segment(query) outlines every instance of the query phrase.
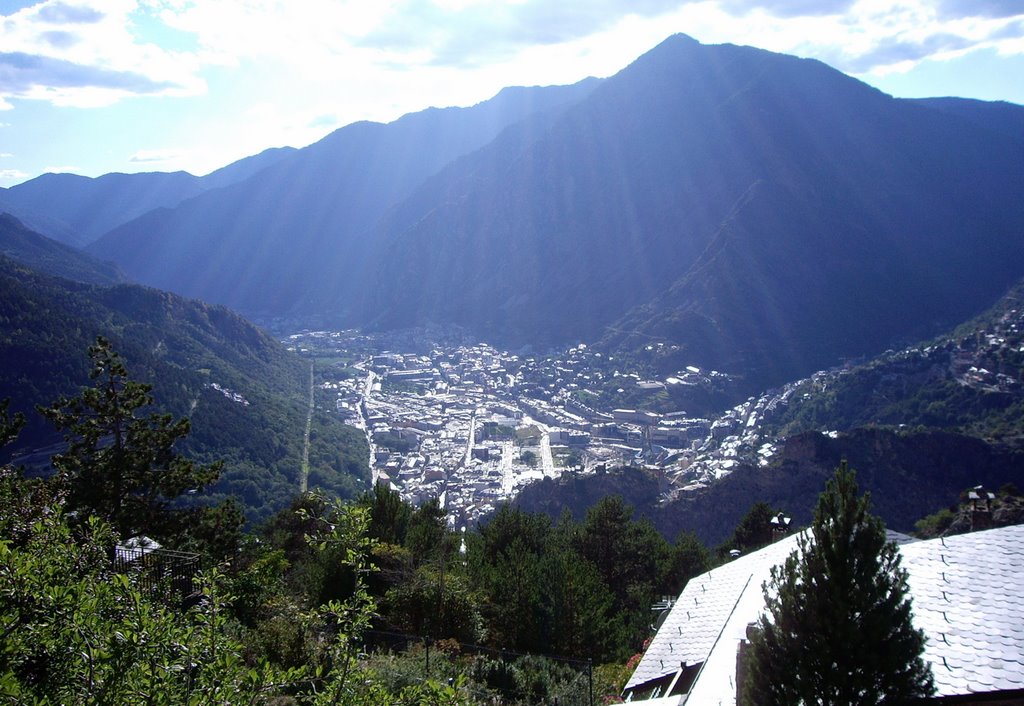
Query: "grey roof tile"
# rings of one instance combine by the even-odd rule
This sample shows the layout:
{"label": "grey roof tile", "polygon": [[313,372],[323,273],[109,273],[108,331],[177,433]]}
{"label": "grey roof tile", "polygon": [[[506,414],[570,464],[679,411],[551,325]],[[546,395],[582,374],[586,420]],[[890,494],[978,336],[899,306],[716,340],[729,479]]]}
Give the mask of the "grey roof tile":
{"label": "grey roof tile", "polygon": [[[924,658],[930,663],[939,696],[1024,688],[1024,525],[926,541],[910,541],[907,536],[890,533],[890,537],[901,544],[902,564],[908,573],[908,583],[913,600],[914,622],[927,636]],[[628,683],[627,688],[676,672],[681,662],[692,664],[710,661],[712,651],[727,650],[733,657],[741,634],[724,634],[733,609],[754,610],[771,566],[782,562],[796,546],[796,536],[791,536],[759,551],[740,558],[689,581]],[[701,673],[704,693],[712,693],[724,703],[735,703],[734,681],[720,669],[710,674]],[[715,663],[729,665],[728,655]]]}

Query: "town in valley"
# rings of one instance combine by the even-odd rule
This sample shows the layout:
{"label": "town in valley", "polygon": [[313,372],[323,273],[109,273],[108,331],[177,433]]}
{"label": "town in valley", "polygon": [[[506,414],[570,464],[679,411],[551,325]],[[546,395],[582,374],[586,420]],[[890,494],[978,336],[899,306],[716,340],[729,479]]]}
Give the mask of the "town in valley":
{"label": "town in valley", "polygon": [[[727,399],[735,382],[729,374],[691,365],[659,379],[646,378],[632,371],[638,366],[584,345],[542,354],[503,351],[485,343],[438,343],[422,335],[369,335],[354,331],[303,331],[285,337],[286,345],[312,360],[318,404],[333,407],[346,423],[366,431],[373,481],[389,484],[416,506],[437,497],[453,526],[467,526],[486,516],[528,484],[567,474],[591,474],[621,466],[637,466],[657,476],[665,501],[702,488],[743,464],[766,467],[782,445],[777,422],[790,403],[827,390],[852,373],[874,376],[871,395],[885,395],[888,386],[940,375],[959,385],[1019,394],[1020,382],[996,369],[998,362],[1023,350],[1024,308],[1015,307],[980,329],[935,343],[888,352],[858,368],[854,360],[715,411],[708,400]],[[695,413],[679,404],[694,399]]]}
{"label": "town in valley", "polygon": [[644,379],[584,344],[546,355],[525,355],[502,351],[487,344],[424,347],[424,352],[410,353],[387,347],[391,341],[350,331],[305,331],[285,337],[286,345],[311,358],[317,371],[318,402],[333,405],[346,423],[366,430],[373,481],[389,484],[416,505],[436,497],[442,504],[452,526],[472,524],[515,496],[524,485],[566,474],[589,474],[624,465],[642,467],[660,476],[666,498],[701,487],[732,469],[744,457],[767,462],[775,447],[761,440],[761,420],[785,399],[786,391],[750,400],[711,417],[680,410],[653,411],[649,405],[605,407],[600,401],[653,400],[664,409],[670,388],[725,389],[732,383],[728,374],[689,366],[663,379]]}

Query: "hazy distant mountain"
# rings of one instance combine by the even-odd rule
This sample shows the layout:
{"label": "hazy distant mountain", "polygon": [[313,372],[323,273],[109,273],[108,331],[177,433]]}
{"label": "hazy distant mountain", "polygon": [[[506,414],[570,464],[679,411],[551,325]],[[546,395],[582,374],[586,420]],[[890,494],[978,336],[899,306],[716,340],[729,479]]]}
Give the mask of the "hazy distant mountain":
{"label": "hazy distant mountain", "polygon": [[62,242],[81,247],[91,242],[106,232],[155,208],[176,206],[184,200],[208,190],[222,187],[241,181],[286,157],[295,150],[288,148],[267,150],[229,165],[200,178],[185,172],[160,172],[129,174],[114,173],[92,178],[69,174],[45,174],[0,192],[0,209],[9,211],[39,232]]}
{"label": "hazy distant mountain", "polygon": [[[228,310],[136,285],[94,286],[43,275],[0,254],[0,399],[10,398],[12,410],[24,412],[29,423],[13,447],[4,448],[5,461],[41,448],[30,460],[45,463],[60,438],[35,410],[35,405],[49,405],[61,395],[74,395],[89,382],[87,349],[99,334],[111,339],[134,379],[151,383],[159,409],[190,417],[193,431],[182,450],[204,460],[224,460],[222,479],[213,490],[214,496],[235,495],[243,502],[251,520],[260,520],[285,506],[298,492],[309,396],[310,366],[266,334]],[[341,423],[331,408],[314,413],[309,484],[348,497],[366,485],[368,451],[363,434]]]}
{"label": "hazy distant mountain", "polygon": [[[492,99],[471,108],[431,109],[406,116],[388,125],[360,122],[341,129],[244,182],[197,197],[172,210],[154,211],[111,232],[89,248],[95,255],[116,260],[134,279],[230,306],[249,315],[276,316],[292,314],[335,315],[352,297],[368,231],[389,208],[408,196],[422,181],[454,160],[489,143],[508,126],[529,117],[550,113],[592,91],[594,80],[567,87],[506,89]],[[325,289],[332,298],[325,312]]]}
{"label": "hazy distant mountain", "polygon": [[387,328],[453,323],[505,344],[600,340],[608,347],[635,350],[661,342],[662,366],[693,364],[746,374],[747,390],[798,377],[844,356],[861,356],[938,330],[985,308],[1024,271],[1024,143],[1016,137],[1013,106],[896,100],[818,62],[732,45],[706,46],[676,35],[611,78],[575,87],[510,91],[474,108],[424,111],[387,125],[351,124],[241,183],[142,216],[104,236],[90,251],[115,261],[141,281],[229,305],[249,315]]}
{"label": "hazy distant mountain", "polygon": [[[8,189],[5,194],[14,214],[20,217],[23,210],[29,213],[42,212],[57,220],[66,230],[55,232],[50,227],[42,233],[77,246],[83,246],[116,225],[157,207],[174,205],[202,191],[198,178],[185,172],[163,173],[156,172],[135,174],[112,173],[93,178],[64,173],[48,173]],[[30,218],[24,218],[35,227],[40,227]]]}
{"label": "hazy distant mountain", "polygon": [[221,188],[243,181],[256,174],[264,169],[280,162],[294,154],[297,150],[291,147],[282,147],[280,148],[271,148],[252,156],[239,160],[199,178],[202,185],[205,190]]}
{"label": "hazy distant mountain", "polygon": [[909,101],[937,110],[966,119],[979,127],[1001,133],[1018,140],[1024,140],[1024,106],[1002,101],[993,102],[951,97],[916,99]]}
{"label": "hazy distant mountain", "polygon": [[126,281],[124,274],[112,263],[101,262],[72,247],[41,235],[31,230],[10,214],[0,212],[0,253],[40,271],[70,280],[87,283],[109,285]]}

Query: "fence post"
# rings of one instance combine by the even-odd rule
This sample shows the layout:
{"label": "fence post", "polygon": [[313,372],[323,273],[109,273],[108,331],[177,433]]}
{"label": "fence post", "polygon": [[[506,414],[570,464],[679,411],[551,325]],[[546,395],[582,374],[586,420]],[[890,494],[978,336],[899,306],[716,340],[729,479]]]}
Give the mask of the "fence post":
{"label": "fence post", "polygon": [[594,706],[593,679],[593,670],[592,659],[588,659],[588,682],[589,702],[590,706]]}

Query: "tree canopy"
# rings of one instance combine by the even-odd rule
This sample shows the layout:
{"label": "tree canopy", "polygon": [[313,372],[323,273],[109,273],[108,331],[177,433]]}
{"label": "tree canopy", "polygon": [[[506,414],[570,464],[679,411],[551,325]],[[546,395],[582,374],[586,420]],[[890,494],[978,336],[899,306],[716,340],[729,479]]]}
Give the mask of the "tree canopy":
{"label": "tree canopy", "polygon": [[921,657],[925,643],[924,632],[914,628],[906,575],[897,546],[887,540],[882,521],[869,513],[869,497],[857,497],[855,473],[843,462],[819,499],[810,533],[798,538],[798,547],[783,564],[772,569],[770,580],[763,585],[766,607],[753,634],[746,683],[746,703],[788,705],[804,704],[855,705],[907,702],[934,692],[933,676]]}
{"label": "tree canopy", "polygon": [[200,465],[176,452],[174,445],[189,434],[191,424],[187,418],[175,420],[168,414],[144,413],[144,408],[152,405],[151,386],[131,379],[122,358],[102,336],[89,350],[93,386],[84,388],[78,396],[71,398],[62,397],[50,407],[38,410],[66,435],[67,449],[51,458],[60,482],[66,485],[70,509],[86,511],[112,524],[121,539],[144,533],[167,537],[175,513],[171,503],[188,490],[200,489],[218,478],[220,464]]}

